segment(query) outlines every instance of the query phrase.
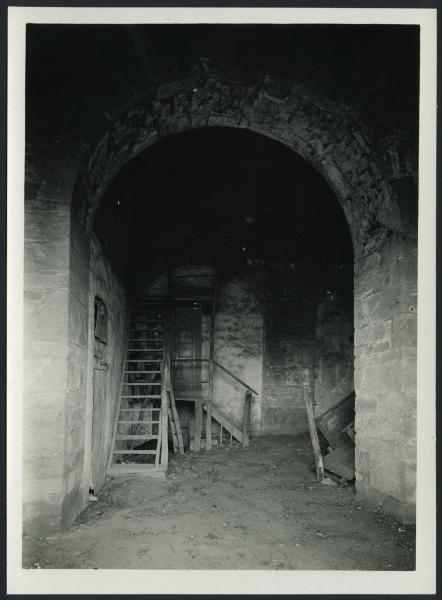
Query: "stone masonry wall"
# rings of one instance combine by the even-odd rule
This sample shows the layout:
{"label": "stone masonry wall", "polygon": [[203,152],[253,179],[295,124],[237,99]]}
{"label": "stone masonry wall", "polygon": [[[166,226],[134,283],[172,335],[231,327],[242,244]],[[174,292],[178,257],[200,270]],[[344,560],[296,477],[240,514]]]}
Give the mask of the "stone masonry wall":
{"label": "stone masonry wall", "polygon": [[354,333],[353,310],[344,303],[340,294],[331,291],[326,294],[326,298],[319,307],[316,325],[314,364],[314,391],[315,413],[317,417],[347,395],[354,389]]}
{"label": "stone masonry wall", "polygon": [[61,526],[61,507],[64,495],[63,487],[65,431],[63,425],[65,417],[65,398],[67,375],[67,352],[69,277],[69,211],[66,206],[56,201],[34,199],[25,205],[25,248],[24,341],[24,373],[23,426],[23,517],[25,532],[51,532]]}
{"label": "stone masonry wall", "polygon": [[357,438],[356,469],[357,488],[360,494],[375,502],[383,503],[387,510],[396,514],[404,521],[414,521],[415,515],[416,425],[416,367],[417,287],[416,283],[417,251],[415,240],[401,236],[391,236],[377,251],[359,261],[357,273],[357,293],[355,297],[355,317],[356,333],[355,342],[356,380],[356,434]]}
{"label": "stone masonry wall", "polygon": [[306,431],[308,427],[303,396],[304,369],[311,369],[314,383],[314,399],[316,411],[318,415],[353,389],[353,317],[351,307],[341,300],[351,287],[351,280],[336,280],[336,287],[332,293],[324,287],[324,274],[318,276],[318,266],[313,259],[301,265],[262,264],[259,271],[260,287],[263,292],[265,335],[263,374],[262,431],[268,433],[287,433],[296,434]]}

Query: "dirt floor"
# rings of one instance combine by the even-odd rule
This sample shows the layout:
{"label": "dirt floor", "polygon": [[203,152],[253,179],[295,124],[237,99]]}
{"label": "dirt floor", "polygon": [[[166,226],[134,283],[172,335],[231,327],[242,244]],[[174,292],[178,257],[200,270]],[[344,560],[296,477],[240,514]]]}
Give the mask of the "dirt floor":
{"label": "dirt floor", "polygon": [[198,569],[279,569],[414,570],[414,528],[401,525],[378,509],[370,511],[360,503],[352,487],[328,486],[317,482],[311,468],[313,460],[308,436],[258,437],[246,450],[239,446],[215,449],[210,452],[171,457],[167,478],[163,480],[137,476],[124,476],[108,481],[97,502],[91,502],[75,524],[64,534],[42,539],[24,538],[24,566],[29,568]]}

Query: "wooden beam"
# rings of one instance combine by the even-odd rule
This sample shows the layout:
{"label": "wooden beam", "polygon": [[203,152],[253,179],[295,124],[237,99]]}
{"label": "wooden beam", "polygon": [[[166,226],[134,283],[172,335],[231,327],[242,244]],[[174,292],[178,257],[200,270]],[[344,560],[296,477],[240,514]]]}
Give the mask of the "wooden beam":
{"label": "wooden beam", "polygon": [[161,465],[165,468],[167,468],[168,462],[168,402],[166,386],[165,381],[166,381],[167,371],[168,367],[166,362],[163,369],[162,383],[163,382],[161,393],[161,461]]}
{"label": "wooden beam", "polygon": [[311,372],[309,369],[304,369],[304,374],[303,393],[306,409],[310,433],[315,462],[318,482],[324,479],[324,470],[322,456],[320,448],[318,435],[316,427],[313,403],[312,400],[312,395]]}
{"label": "wooden beam", "polygon": [[212,443],[212,408],[213,398],[214,376],[214,357],[215,335],[216,306],[217,294],[217,287],[215,286],[212,304],[210,328],[209,353],[209,387],[208,400],[206,404],[206,449],[211,451]]}
{"label": "wooden beam", "polygon": [[201,448],[202,421],[203,417],[202,410],[202,401],[200,397],[196,397],[194,406],[195,408],[195,422],[194,445],[194,451],[199,452]]}
{"label": "wooden beam", "polygon": [[251,409],[252,395],[250,391],[246,389],[244,401],[243,426],[243,447],[247,447],[249,444],[250,418],[251,414]]}

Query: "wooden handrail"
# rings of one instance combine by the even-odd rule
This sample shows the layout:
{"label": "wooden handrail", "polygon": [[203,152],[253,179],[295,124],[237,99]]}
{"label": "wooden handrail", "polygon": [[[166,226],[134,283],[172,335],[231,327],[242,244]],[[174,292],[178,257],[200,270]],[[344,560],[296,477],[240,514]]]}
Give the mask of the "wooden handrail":
{"label": "wooden handrail", "polygon": [[260,395],[254,389],[243,381],[229,370],[215,360],[214,359],[214,364],[218,367],[225,372],[239,383],[245,388],[250,391],[255,395]]}
{"label": "wooden handrail", "polygon": [[[260,394],[250,386],[221,364],[215,360],[212,362],[218,367],[225,372],[239,383],[245,388],[253,393],[253,394],[257,396]],[[171,362],[209,362],[209,359],[199,358],[201,359],[191,358],[181,358],[177,359],[172,359]]]}

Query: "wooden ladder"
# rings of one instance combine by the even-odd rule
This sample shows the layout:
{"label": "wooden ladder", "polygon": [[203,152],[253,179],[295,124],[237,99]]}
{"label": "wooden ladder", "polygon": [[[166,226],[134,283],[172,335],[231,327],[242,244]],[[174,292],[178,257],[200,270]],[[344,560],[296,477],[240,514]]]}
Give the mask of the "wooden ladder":
{"label": "wooden ladder", "polygon": [[136,306],[131,315],[129,337],[118,405],[116,411],[107,472],[111,475],[138,473],[154,476],[163,476],[167,467],[167,452],[161,452],[163,443],[167,446],[167,428],[164,436],[164,403],[162,399],[163,376],[162,367],[164,351],[166,312],[159,306],[155,307],[150,304]]}

